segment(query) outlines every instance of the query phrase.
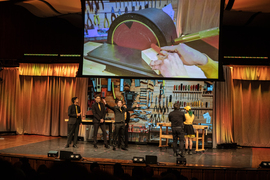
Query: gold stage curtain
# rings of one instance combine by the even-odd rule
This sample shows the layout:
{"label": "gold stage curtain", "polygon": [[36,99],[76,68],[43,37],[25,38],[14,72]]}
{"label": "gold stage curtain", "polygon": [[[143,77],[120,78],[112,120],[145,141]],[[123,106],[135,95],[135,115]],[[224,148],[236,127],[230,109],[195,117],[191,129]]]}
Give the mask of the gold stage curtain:
{"label": "gold stage curtain", "polygon": [[269,112],[270,103],[269,99],[270,95],[270,82],[266,74],[269,72],[269,67],[259,66],[234,66],[230,67],[224,67],[225,82],[216,82],[216,113],[214,123],[215,132],[214,133],[214,142],[213,146],[216,147],[216,144],[234,142],[242,146],[266,147],[270,147],[270,132],[268,129],[270,126],[270,110]]}
{"label": "gold stage curtain", "polygon": [[19,69],[20,75],[35,76],[53,76],[72,77],[76,77],[76,74],[79,67],[79,64],[40,64],[24,63],[20,63],[20,65]]}
{"label": "gold stage curtain", "polygon": [[88,79],[86,78],[45,76],[19,76],[19,68],[5,68],[0,75],[4,80],[0,85],[1,94],[0,109],[1,116],[0,117],[0,129],[3,131],[15,130],[19,134],[27,133],[28,134],[34,134],[58,136],[67,136],[67,123],[63,120],[68,117],[68,106],[72,104],[71,99],[72,97],[77,96],[82,110],[82,114],[86,114],[87,102]]}

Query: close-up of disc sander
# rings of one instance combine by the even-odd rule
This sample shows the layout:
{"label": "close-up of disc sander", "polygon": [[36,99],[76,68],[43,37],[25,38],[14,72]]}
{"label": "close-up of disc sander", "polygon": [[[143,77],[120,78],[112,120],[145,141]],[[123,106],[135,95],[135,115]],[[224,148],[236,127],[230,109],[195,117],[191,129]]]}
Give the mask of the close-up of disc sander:
{"label": "close-up of disc sander", "polygon": [[108,32],[108,37],[107,42],[110,44],[114,44],[119,46],[142,50],[150,48],[152,43],[156,44],[160,47],[170,45],[174,42],[173,41],[177,36],[176,29],[174,23],[168,14],[167,14],[160,9],[150,8],[125,14],[124,14],[115,19],[111,25]]}

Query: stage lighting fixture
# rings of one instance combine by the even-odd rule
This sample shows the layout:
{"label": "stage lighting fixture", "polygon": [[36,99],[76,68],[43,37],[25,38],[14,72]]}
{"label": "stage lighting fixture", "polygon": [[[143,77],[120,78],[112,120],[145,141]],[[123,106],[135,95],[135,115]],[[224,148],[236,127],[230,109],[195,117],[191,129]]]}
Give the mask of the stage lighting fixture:
{"label": "stage lighting fixture", "polygon": [[48,153],[48,157],[58,157],[58,151],[49,151]]}
{"label": "stage lighting fixture", "polygon": [[179,164],[186,165],[186,158],[177,158],[176,160],[176,164]]}
{"label": "stage lighting fixture", "polygon": [[83,157],[79,154],[71,154],[70,157],[71,160],[81,160],[82,158]]}
{"label": "stage lighting fixture", "polygon": [[144,163],[145,162],[143,157],[133,157],[133,163]]}
{"label": "stage lighting fixture", "polygon": [[260,163],[260,167],[263,168],[270,168],[270,161],[263,161]]}

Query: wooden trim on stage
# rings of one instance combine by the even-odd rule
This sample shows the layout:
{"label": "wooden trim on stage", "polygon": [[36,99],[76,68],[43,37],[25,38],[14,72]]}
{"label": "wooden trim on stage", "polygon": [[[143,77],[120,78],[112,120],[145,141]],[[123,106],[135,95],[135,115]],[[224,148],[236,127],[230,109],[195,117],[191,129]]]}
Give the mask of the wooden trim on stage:
{"label": "wooden trim on stage", "polygon": [[[270,179],[270,174],[268,169],[253,169],[251,168],[247,169],[224,167],[217,167],[195,166],[178,166],[172,163],[165,163],[160,165],[150,165],[153,169],[155,175],[159,175],[163,172],[166,172],[169,168],[178,170],[183,175],[190,179],[194,177],[200,180],[211,180],[218,179],[222,180],[229,179],[227,180],[236,179],[244,179],[248,180],[261,179]],[[98,162],[100,169],[109,173],[113,175],[113,168],[115,163],[121,163],[125,173],[132,175],[132,169],[137,166],[141,166],[143,167],[147,165],[143,164],[138,164],[134,163],[130,160],[102,159],[104,158],[83,158],[83,160],[77,161],[73,161],[71,162],[80,164],[86,168],[90,173],[90,165],[94,162]],[[30,164],[33,169],[37,170],[40,165],[45,164],[48,168],[52,167],[55,163],[59,162],[64,161],[57,158],[50,158],[45,155],[35,155],[13,154],[0,154],[0,158],[8,161],[13,164],[20,160],[20,158],[25,157],[29,159]]]}

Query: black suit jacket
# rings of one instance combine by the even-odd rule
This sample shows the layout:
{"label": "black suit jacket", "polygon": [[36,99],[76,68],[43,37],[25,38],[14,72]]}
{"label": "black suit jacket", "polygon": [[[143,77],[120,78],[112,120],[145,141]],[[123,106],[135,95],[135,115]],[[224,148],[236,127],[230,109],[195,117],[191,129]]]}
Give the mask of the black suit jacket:
{"label": "black suit jacket", "polygon": [[115,117],[115,121],[116,123],[125,122],[125,112],[132,111],[135,109],[137,108],[135,107],[131,108],[127,108],[121,107],[121,111],[120,112],[120,107],[116,106],[112,107],[107,104],[105,106],[114,111]]}
{"label": "black suit jacket", "polygon": [[101,110],[99,110],[98,103],[95,102],[92,106],[92,112],[94,117],[93,119],[93,123],[100,123],[100,119],[104,119],[105,121],[106,110],[105,112],[105,107],[103,103],[100,103]]}
{"label": "black suit jacket", "polygon": [[[69,106],[68,111],[69,120],[68,124],[75,124],[78,120],[80,124],[81,120],[81,116],[80,115],[77,119],[76,109],[74,104],[73,104]],[[77,106],[77,110],[79,114],[81,112],[80,107],[81,106]]]}

